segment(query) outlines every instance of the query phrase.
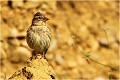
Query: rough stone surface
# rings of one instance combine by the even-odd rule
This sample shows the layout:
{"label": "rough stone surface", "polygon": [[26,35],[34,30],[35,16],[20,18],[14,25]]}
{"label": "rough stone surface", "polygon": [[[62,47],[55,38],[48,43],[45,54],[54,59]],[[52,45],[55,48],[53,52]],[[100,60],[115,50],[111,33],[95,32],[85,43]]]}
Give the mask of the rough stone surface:
{"label": "rough stone surface", "polygon": [[50,65],[46,60],[46,59],[41,58],[41,56],[37,56],[37,58],[32,60],[28,60],[27,65],[27,66],[22,68],[22,70],[19,70],[12,75],[9,79],[10,80],[29,80],[27,79],[34,80],[43,80],[50,79],[48,80],[57,79],[57,77],[53,69]]}

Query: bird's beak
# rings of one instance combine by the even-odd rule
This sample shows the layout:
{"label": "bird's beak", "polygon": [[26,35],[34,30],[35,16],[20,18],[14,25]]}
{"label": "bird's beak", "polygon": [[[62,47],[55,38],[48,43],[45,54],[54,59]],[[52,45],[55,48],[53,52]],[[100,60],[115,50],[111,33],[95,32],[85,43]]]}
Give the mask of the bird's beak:
{"label": "bird's beak", "polygon": [[44,19],[43,17],[43,21],[45,21],[49,20],[49,19],[45,17]]}

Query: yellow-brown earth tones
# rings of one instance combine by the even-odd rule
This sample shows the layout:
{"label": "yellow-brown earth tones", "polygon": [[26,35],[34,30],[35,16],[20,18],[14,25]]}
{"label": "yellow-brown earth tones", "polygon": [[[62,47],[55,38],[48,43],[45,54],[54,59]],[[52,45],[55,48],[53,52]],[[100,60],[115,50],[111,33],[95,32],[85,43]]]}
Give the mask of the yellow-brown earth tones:
{"label": "yellow-brown earth tones", "polygon": [[[45,14],[49,19],[49,20],[46,25],[50,28],[52,35],[52,39],[51,46],[48,51],[46,55],[48,62],[51,64],[57,75],[60,79],[93,79],[97,80],[101,79],[108,79],[110,74],[112,74],[112,78],[117,79],[119,78],[119,72],[117,71],[113,71],[108,67],[103,66],[94,62],[94,61],[89,60],[90,64],[86,61],[85,56],[78,50],[78,46],[84,53],[90,51],[90,58],[91,58],[98,62],[117,68],[119,67],[119,47],[120,43],[119,26],[119,2],[117,1],[62,1],[57,1],[53,0],[49,1],[38,1],[20,0],[18,1],[0,1],[0,25],[1,23],[0,30],[0,53],[1,57],[0,58],[1,64],[0,79],[4,79],[8,78],[16,71],[20,69],[25,66],[28,59],[31,55],[31,51],[32,51],[28,46],[25,39],[27,29],[31,25],[31,21],[34,14],[39,11]],[[70,32],[74,33],[75,40],[77,44],[75,46],[73,39]],[[105,30],[107,33],[107,39],[106,37]]]}

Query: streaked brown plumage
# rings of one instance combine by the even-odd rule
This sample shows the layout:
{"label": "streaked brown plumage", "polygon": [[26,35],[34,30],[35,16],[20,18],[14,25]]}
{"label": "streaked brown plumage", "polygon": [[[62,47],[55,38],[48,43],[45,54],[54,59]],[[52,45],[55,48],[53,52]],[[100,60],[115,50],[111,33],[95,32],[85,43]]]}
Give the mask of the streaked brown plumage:
{"label": "streaked brown plumage", "polygon": [[28,44],[30,48],[34,49],[37,54],[42,54],[42,57],[45,58],[45,55],[50,45],[51,39],[51,35],[49,29],[46,25],[46,21],[49,19],[45,17],[45,15],[39,12],[37,12],[34,16],[32,20],[32,24],[31,25],[28,29],[27,31],[27,35],[26,39]]}

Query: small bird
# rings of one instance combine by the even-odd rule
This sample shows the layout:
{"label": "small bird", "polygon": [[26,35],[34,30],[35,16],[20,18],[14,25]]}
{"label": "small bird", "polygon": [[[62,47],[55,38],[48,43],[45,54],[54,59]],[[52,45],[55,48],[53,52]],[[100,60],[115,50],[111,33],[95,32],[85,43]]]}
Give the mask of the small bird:
{"label": "small bird", "polygon": [[34,49],[35,53],[33,55],[37,56],[35,55],[40,54],[41,54],[43,59],[44,57],[45,59],[45,55],[47,51],[50,46],[51,38],[51,34],[49,29],[46,25],[46,21],[50,19],[46,18],[44,14],[43,13],[37,12],[34,16],[32,20],[32,24],[31,25],[28,29],[27,31],[27,35],[26,39],[29,47],[33,49]]}

